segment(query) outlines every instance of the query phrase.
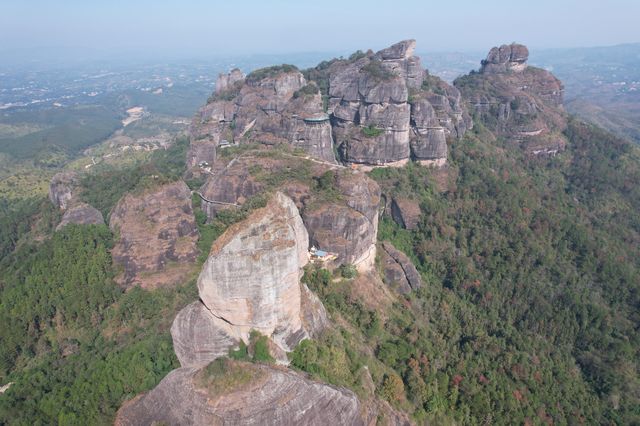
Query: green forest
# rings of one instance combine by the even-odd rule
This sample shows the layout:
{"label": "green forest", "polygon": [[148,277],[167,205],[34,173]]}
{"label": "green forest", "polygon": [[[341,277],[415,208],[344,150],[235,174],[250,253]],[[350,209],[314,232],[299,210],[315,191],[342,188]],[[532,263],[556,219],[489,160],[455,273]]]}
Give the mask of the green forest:
{"label": "green forest", "polygon": [[[303,280],[324,302],[334,326],[319,339],[303,341],[290,356],[292,366],[328,383],[349,387],[362,397],[376,396],[409,413],[417,423],[454,424],[640,424],[640,157],[637,147],[577,120],[571,120],[565,134],[569,141],[567,151],[555,157],[531,159],[495,138],[479,123],[459,141],[450,144],[447,189],[442,188],[434,171],[412,163],[403,168],[376,169],[371,174],[387,197],[402,196],[419,201],[423,214],[416,230],[403,230],[387,216],[380,218],[379,241],[390,241],[413,260],[425,283],[419,291],[397,298],[397,302],[382,313],[353,298],[349,288],[359,282],[348,268],[334,273],[308,267]],[[0,398],[0,425],[111,424],[121,403],[153,387],[178,364],[168,331],[176,312],[198,297],[195,281],[171,289],[122,291],[113,281],[116,271],[109,253],[114,237],[106,225],[68,226],[54,233],[60,215],[46,199],[29,199],[14,203],[0,202],[0,384],[15,383]],[[182,175],[187,142],[182,140],[170,150],[155,153],[147,163],[126,168],[100,170],[82,180],[86,199],[106,215],[124,192],[146,185],[151,174],[170,181]],[[247,214],[244,210],[207,223],[202,212],[197,214],[203,252],[224,229]],[[366,367],[376,385],[373,393],[363,378]],[[254,362],[270,361],[253,347]]]}

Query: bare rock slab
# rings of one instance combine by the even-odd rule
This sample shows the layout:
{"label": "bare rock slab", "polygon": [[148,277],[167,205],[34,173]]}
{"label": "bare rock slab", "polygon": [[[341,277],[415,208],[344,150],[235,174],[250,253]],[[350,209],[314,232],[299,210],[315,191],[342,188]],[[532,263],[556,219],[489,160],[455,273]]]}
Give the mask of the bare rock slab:
{"label": "bare rock slab", "polygon": [[118,237],[112,252],[113,261],[124,270],[118,281],[125,286],[139,285],[146,288],[152,288],[175,284],[184,280],[192,271],[198,252],[196,244],[199,236],[191,203],[191,193],[185,182],[179,181],[147,190],[138,194],[127,194],[118,203],[110,216],[110,227]]}

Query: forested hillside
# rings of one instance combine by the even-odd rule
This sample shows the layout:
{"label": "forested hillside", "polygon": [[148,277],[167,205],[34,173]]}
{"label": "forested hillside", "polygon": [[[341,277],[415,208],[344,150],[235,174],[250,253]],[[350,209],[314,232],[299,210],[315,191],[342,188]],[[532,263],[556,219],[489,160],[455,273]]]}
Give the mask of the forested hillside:
{"label": "forested hillside", "polygon": [[[444,192],[434,184],[435,172],[414,165],[401,169],[377,169],[372,174],[388,195],[417,198],[424,213],[416,231],[407,231],[385,216],[382,221],[379,240],[388,240],[411,257],[428,284],[384,314],[388,319],[381,324],[379,315],[353,303],[340,286],[313,274],[310,281],[332,313],[347,320],[346,329],[360,337],[341,340],[347,347],[341,356],[321,348],[299,347],[293,364],[340,384],[342,377],[355,374],[369,350],[387,368],[382,395],[413,412],[416,419],[471,424],[607,423],[632,424],[639,421],[640,380],[638,375],[640,284],[640,224],[637,212],[640,205],[638,190],[640,164],[637,149],[627,143],[579,121],[571,121],[566,134],[570,141],[567,153],[554,158],[529,160],[516,150],[503,147],[480,125],[460,143],[452,145],[451,183]],[[335,369],[343,355],[349,360],[344,370]]]}
{"label": "forested hillside", "polygon": [[[562,108],[562,83],[546,71],[526,66],[527,48],[514,44],[492,49],[481,69],[450,86],[426,73],[412,54],[414,41],[404,41],[377,53],[367,52],[301,72],[289,67],[274,67],[244,76],[238,70],[220,78],[232,87],[218,92],[193,120],[191,139],[177,138],[170,146],[120,164],[103,163],[54,176],[49,200],[37,197],[0,204],[0,425],[112,424],[117,413],[124,423],[153,417],[144,401],[161,401],[163,416],[182,409],[207,411],[212,400],[249,387],[254,369],[298,383],[297,406],[287,406],[286,386],[260,400],[254,418],[271,418],[273,404],[293,418],[304,411],[301,407],[339,394],[356,419],[370,418],[403,424],[640,424],[640,148],[567,115]],[[172,389],[197,389],[200,400],[177,404]],[[264,113],[273,103],[274,92],[286,100],[279,119]],[[236,361],[291,363],[288,367],[259,366],[216,360],[227,354]],[[154,280],[177,266],[186,266],[173,282]],[[390,261],[406,280],[403,289],[389,275]],[[410,204],[411,226],[395,213]],[[384,65],[406,73],[377,75]],[[334,133],[342,138],[341,150],[334,151]],[[71,212],[93,212],[93,222]],[[212,415],[245,416],[230,409]],[[358,89],[370,91],[372,98],[360,99]],[[370,111],[367,123],[359,111]]]}

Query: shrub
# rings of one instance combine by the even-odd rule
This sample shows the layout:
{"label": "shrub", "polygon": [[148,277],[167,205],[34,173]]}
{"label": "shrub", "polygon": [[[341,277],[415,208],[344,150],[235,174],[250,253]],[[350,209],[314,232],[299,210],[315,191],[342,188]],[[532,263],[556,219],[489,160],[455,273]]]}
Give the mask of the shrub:
{"label": "shrub", "polygon": [[367,137],[376,137],[384,133],[384,130],[376,127],[373,125],[368,125],[370,126],[362,127],[361,129],[362,133]]}
{"label": "shrub", "polygon": [[250,84],[254,84],[266,78],[273,77],[283,73],[286,73],[299,70],[296,66],[287,64],[281,64],[283,65],[278,65],[259,69],[252,72],[246,77],[246,81]]}
{"label": "shrub", "polygon": [[347,279],[351,279],[355,278],[358,274],[358,272],[354,265],[350,264],[345,264],[340,266],[339,270],[342,277]]}
{"label": "shrub", "polygon": [[378,81],[386,81],[392,79],[396,75],[384,67],[380,61],[376,60],[372,60],[360,70],[365,73],[374,79]]}
{"label": "shrub", "polygon": [[267,337],[263,335],[259,332],[255,330],[253,330],[250,335],[250,344],[253,351],[253,361],[256,362],[271,363],[275,361],[273,357],[270,354]]}
{"label": "shrub", "polygon": [[293,98],[297,98],[296,99],[300,97],[311,96],[318,94],[321,90],[315,84],[311,83],[309,83],[300,89],[295,92],[294,91]]}
{"label": "shrub", "polygon": [[234,349],[229,349],[229,358],[236,360],[249,361],[250,359],[248,352],[248,348],[246,344],[245,344],[243,340],[241,340],[238,349],[232,350]]}

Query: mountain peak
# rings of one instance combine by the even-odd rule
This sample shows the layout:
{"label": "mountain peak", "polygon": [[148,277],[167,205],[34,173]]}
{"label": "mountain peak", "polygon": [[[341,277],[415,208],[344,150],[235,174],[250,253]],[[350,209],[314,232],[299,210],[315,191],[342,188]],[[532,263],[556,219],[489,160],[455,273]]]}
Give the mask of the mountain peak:
{"label": "mountain peak", "polygon": [[520,72],[526,69],[529,52],[527,47],[523,45],[515,43],[510,44],[506,44],[499,47],[493,47],[488,54],[486,59],[482,61],[482,66],[480,71],[483,73],[498,73],[510,71]]}

